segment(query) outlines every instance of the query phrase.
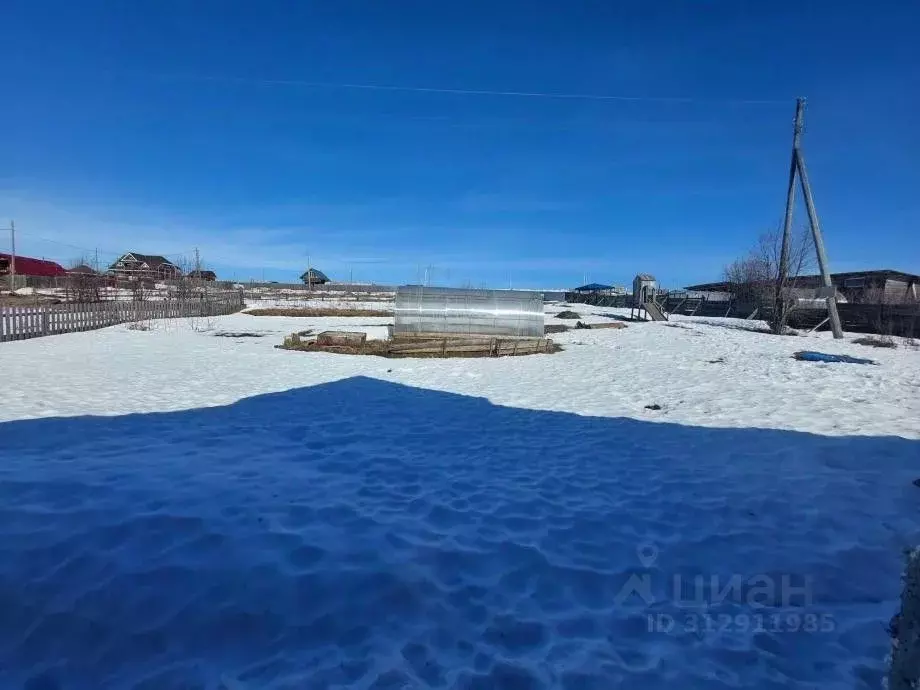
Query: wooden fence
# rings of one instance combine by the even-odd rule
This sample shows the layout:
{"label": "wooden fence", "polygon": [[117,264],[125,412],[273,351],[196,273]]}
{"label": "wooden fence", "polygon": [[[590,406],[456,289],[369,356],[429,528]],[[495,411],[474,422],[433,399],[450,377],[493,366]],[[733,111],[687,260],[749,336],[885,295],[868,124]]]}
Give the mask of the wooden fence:
{"label": "wooden fence", "polygon": [[[853,332],[915,337],[920,336],[920,304],[884,304],[838,303],[837,307],[844,330]],[[724,317],[749,318],[752,314],[759,319],[769,319],[773,305],[727,300],[710,300],[703,298],[688,297],[685,292],[658,295],[658,301],[665,312],[700,317]],[[798,329],[810,329],[820,325],[827,317],[827,307],[796,306],[789,314],[788,326]],[[618,295],[614,296],[570,292],[566,294],[566,302],[606,307],[629,307],[633,304],[631,295]]]}
{"label": "wooden fence", "polygon": [[243,297],[239,291],[225,294],[182,300],[144,301],[113,301],[81,304],[77,303],[65,303],[56,305],[17,307],[0,306],[0,342],[28,339],[50,335],[93,330],[123,323],[142,322],[155,319],[208,317],[234,313],[244,308]]}

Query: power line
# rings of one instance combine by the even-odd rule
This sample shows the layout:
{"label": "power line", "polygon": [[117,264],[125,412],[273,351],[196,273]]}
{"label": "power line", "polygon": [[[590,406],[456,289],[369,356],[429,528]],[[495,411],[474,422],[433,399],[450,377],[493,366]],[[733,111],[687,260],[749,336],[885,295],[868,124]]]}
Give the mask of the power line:
{"label": "power line", "polygon": [[[97,247],[87,247],[39,236],[29,232],[23,232],[17,228],[17,235],[21,237],[26,237],[33,241],[44,242],[84,252],[106,254],[116,256],[121,256],[129,252],[123,249],[121,250],[108,249]],[[195,254],[195,248],[191,248],[187,250],[176,252],[159,252],[158,255],[165,257],[181,258]]]}
{"label": "power line", "polygon": [[787,99],[708,98],[677,96],[646,96],[615,94],[606,94],[477,89],[413,86],[407,85],[334,82],[319,82],[295,79],[281,79],[253,78],[213,75],[167,74],[148,75],[162,80],[209,82],[264,86],[283,86],[307,88],[422,93],[475,96],[484,96],[570,100],[688,104],[697,103],[706,104],[767,105],[789,104]]}

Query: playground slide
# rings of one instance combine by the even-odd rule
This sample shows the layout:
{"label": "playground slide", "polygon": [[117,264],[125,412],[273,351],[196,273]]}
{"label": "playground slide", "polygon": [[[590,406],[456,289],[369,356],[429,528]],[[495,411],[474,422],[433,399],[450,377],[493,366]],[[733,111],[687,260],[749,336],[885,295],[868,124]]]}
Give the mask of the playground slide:
{"label": "playground slide", "polygon": [[667,317],[663,313],[660,308],[656,303],[649,301],[644,304],[643,306],[652,321],[666,321]]}

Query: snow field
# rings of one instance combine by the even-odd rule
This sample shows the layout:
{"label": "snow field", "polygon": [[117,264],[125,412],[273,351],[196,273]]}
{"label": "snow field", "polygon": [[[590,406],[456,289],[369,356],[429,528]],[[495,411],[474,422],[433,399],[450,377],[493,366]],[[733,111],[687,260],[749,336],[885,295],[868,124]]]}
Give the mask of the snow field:
{"label": "snow field", "polygon": [[[184,320],[155,322],[149,333],[117,328],[0,345],[0,623],[0,687],[57,688],[454,688],[880,688],[889,641],[884,627],[897,605],[902,549],[918,541],[920,353],[907,346],[879,351],[819,335],[781,338],[737,329],[746,322],[631,324],[624,330],[579,330],[551,336],[566,348],[558,354],[487,360],[398,360],[275,350],[290,331],[342,328],[384,338],[389,318],[291,318],[238,315],[210,319],[201,332]],[[804,363],[789,357],[800,348],[872,357],[879,366]],[[577,307],[589,322],[607,321],[612,310]],[[227,332],[263,334],[262,338],[218,336]]]}

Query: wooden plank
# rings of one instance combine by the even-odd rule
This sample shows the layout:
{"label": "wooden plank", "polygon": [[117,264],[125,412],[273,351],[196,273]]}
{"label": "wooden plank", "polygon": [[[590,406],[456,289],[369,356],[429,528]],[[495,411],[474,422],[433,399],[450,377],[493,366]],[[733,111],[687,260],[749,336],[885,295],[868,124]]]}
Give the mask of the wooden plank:
{"label": "wooden plank", "polygon": [[[422,339],[414,341],[407,341],[397,340],[392,342],[390,346],[390,351],[397,352],[416,349],[426,349],[440,346],[444,339],[439,340],[431,339]],[[448,339],[449,347],[453,348],[470,346],[469,347],[488,350],[492,340],[470,339],[454,340]]]}
{"label": "wooden plank", "polygon": [[316,340],[317,345],[322,346],[346,346],[357,347],[363,345],[366,341],[366,333],[362,332],[346,332],[326,331],[317,335]]}
{"label": "wooden plank", "polygon": [[446,333],[423,332],[421,333],[395,333],[392,340],[397,341],[411,339],[435,339],[440,340],[445,338],[454,339],[484,340],[489,341],[496,338],[503,340],[532,340],[535,336],[518,336],[504,335],[498,336],[494,335],[455,333],[456,334]]}
{"label": "wooden plank", "polygon": [[601,329],[622,329],[627,328],[627,324],[620,322],[604,322],[606,323],[586,324],[582,324],[582,326],[576,326],[576,328]]}

